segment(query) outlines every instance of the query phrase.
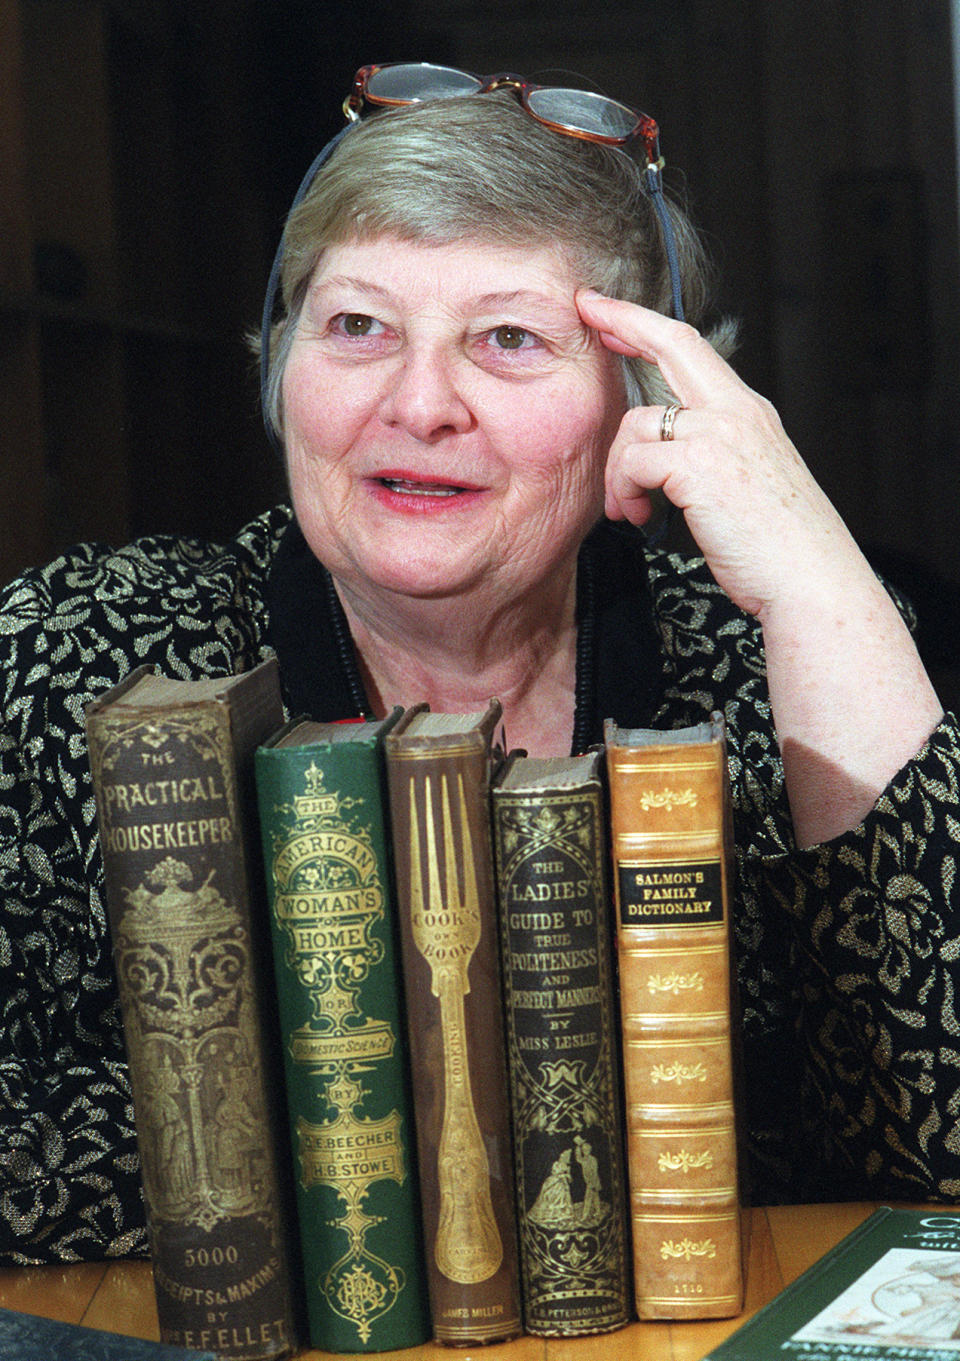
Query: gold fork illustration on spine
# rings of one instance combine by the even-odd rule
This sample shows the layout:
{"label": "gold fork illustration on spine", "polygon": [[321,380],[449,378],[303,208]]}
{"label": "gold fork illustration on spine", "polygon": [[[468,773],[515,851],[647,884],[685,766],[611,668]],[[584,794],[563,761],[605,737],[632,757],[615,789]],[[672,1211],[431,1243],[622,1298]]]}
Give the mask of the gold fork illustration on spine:
{"label": "gold fork illustration on spine", "polygon": [[463,892],[459,891],[449,792],[445,775],[440,778],[445,887],[442,891],[430,776],[425,781],[427,886],[424,900],[418,818],[413,779],[410,783],[411,855],[411,912],[414,943],[431,968],[433,994],[439,998],[444,1070],[444,1107],[438,1159],[440,1201],[439,1224],[434,1252],[437,1266],[444,1275],[462,1284],[474,1284],[490,1278],[500,1266],[503,1250],[490,1196],[489,1166],[474,1106],[468,1065],[464,997],[469,990],[468,967],[480,938],[481,924],[475,868],[467,823],[462,777],[458,777],[458,811],[461,828]]}

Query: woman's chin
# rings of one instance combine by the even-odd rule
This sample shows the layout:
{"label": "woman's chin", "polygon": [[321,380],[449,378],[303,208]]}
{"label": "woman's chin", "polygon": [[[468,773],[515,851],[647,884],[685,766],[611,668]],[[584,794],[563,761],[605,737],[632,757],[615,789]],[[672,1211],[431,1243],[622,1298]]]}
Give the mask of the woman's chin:
{"label": "woman's chin", "polygon": [[448,598],[464,598],[477,582],[476,576],[458,576],[450,574],[448,565],[442,573],[423,573],[401,570],[385,573],[370,578],[370,583],[385,593],[414,600],[440,600]]}
{"label": "woman's chin", "polygon": [[[368,594],[372,591],[386,597],[407,598],[413,600],[439,600],[451,597],[462,598],[481,582],[485,575],[480,564],[472,561],[458,564],[447,554],[434,560],[429,557],[394,559],[385,558],[358,564],[353,573],[344,576],[343,583],[349,590],[352,575],[360,594]],[[337,570],[333,567],[333,575],[337,577]]]}

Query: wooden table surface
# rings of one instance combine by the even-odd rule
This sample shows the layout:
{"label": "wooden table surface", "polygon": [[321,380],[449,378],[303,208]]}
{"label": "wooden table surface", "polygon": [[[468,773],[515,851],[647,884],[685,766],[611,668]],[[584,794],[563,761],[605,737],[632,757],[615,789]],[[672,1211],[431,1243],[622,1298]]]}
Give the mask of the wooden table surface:
{"label": "wooden table surface", "polygon": [[[515,1341],[478,1348],[449,1348],[434,1344],[377,1354],[387,1361],[434,1361],[441,1355],[460,1361],[589,1361],[596,1356],[608,1361],[697,1361],[877,1208],[875,1202],[758,1208],[748,1211],[749,1246],[746,1311],[737,1319],[688,1323],[637,1323],[610,1334],[571,1339],[521,1338]],[[155,1341],[159,1336],[149,1262],[128,1260],[106,1263],[0,1269],[0,1306]],[[337,1361],[333,1353],[311,1349],[297,1354],[306,1361]]]}

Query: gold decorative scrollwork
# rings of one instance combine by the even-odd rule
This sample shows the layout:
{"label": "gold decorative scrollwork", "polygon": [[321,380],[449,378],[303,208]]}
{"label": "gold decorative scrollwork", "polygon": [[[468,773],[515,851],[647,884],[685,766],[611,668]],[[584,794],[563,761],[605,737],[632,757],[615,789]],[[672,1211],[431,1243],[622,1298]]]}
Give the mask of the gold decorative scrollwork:
{"label": "gold decorative scrollwork", "polygon": [[704,976],[699,970],[689,974],[684,974],[674,971],[665,975],[654,974],[649,976],[647,982],[647,988],[651,994],[671,994],[678,997],[682,992],[703,991],[704,985]]}
{"label": "gold decorative scrollwork", "polygon": [[696,808],[698,801],[698,796],[695,790],[691,788],[683,790],[646,790],[641,793],[639,799],[640,805],[645,811],[660,810],[670,812],[679,807]]}
{"label": "gold decorative scrollwork", "polygon": [[694,1154],[682,1149],[674,1154],[664,1152],[659,1155],[658,1166],[660,1171],[678,1171],[685,1174],[692,1170],[711,1169],[714,1163],[713,1156],[710,1150],[706,1150],[698,1154]]}
{"label": "gold decorative scrollwork", "polygon": [[705,1082],[707,1078],[707,1066],[701,1062],[687,1065],[676,1062],[670,1065],[661,1063],[655,1064],[651,1070],[651,1079],[654,1084],[661,1083]]}
{"label": "gold decorative scrollwork", "polygon": [[688,1262],[695,1258],[705,1258],[710,1259],[716,1257],[716,1245],[713,1240],[708,1238],[698,1242],[687,1238],[677,1242],[666,1240],[662,1242],[660,1248],[660,1255],[663,1260],[683,1260]]}
{"label": "gold decorative scrollwork", "polygon": [[186,863],[168,856],[152,869],[138,887],[126,890],[127,907],[117,932],[117,969],[129,1006],[126,1041],[139,1060],[133,1066],[137,1074],[141,1137],[153,1143],[153,1156],[144,1160],[146,1191],[154,1218],[197,1223],[208,1229],[225,1217],[262,1209],[264,1160],[255,1021],[249,989],[249,942],[233,908],[213,886],[213,872],[198,888],[191,887],[192,871]]}

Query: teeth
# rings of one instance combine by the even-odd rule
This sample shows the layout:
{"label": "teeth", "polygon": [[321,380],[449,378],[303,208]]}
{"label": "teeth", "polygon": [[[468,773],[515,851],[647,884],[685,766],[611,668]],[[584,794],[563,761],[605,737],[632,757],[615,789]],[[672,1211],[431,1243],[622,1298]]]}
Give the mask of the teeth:
{"label": "teeth", "polygon": [[458,494],[459,489],[454,487],[416,483],[400,480],[385,478],[382,484],[399,493],[423,496],[448,497]]}

